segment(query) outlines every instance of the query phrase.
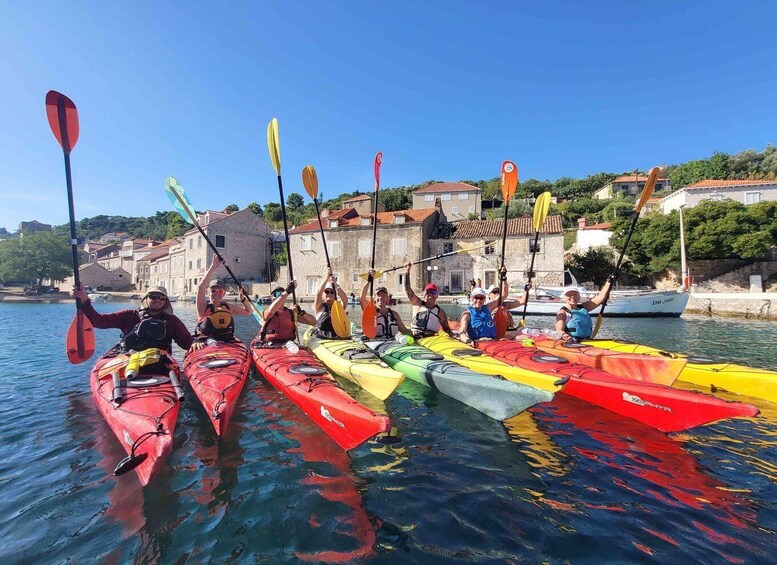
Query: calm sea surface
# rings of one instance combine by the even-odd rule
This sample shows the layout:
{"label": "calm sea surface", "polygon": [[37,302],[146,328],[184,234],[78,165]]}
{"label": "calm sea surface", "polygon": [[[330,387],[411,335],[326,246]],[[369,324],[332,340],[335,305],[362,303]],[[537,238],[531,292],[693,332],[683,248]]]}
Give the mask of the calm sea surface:
{"label": "calm sea surface", "polygon": [[[755,400],[763,415],[751,420],[730,420],[670,436],[564,396],[503,423],[409,381],[384,403],[345,385],[361,402],[388,414],[404,442],[389,447],[370,442],[347,454],[255,373],[251,375],[225,438],[218,442],[202,408],[191,393],[181,409],[173,451],[159,477],[142,489],[132,472],[116,479],[111,471],[124,452],[92,402],[88,381],[90,363],[69,365],[63,341],[74,312],[73,304],[0,304],[0,417],[0,554],[9,563],[111,562],[313,562],[428,563],[460,561],[505,562],[580,562],[771,563],[777,548],[777,408]],[[777,323],[686,317],[675,320],[605,320],[602,336],[623,337],[672,350],[714,355],[776,370]],[[98,354],[117,342],[118,330],[97,331]],[[253,319],[239,319],[238,334],[247,341],[257,332]],[[176,304],[176,311],[191,327],[194,316],[193,305]],[[134,306],[128,302],[96,305],[103,312]],[[533,318],[548,328],[551,319]]]}

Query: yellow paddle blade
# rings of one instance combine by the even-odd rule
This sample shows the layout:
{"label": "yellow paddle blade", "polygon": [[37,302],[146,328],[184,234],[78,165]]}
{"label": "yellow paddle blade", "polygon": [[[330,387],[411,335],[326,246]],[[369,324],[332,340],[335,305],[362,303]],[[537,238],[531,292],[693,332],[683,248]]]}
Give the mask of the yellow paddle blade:
{"label": "yellow paddle blade", "polygon": [[273,118],[268,125],[267,130],[267,136],[268,148],[272,164],[275,170],[277,175],[280,175],[281,162],[280,157],[279,140],[278,123],[277,118]]}
{"label": "yellow paddle blade", "polygon": [[369,303],[364,309],[362,316],[362,331],[365,336],[370,339],[374,339],[377,335],[377,311],[371,296]]}
{"label": "yellow paddle blade", "polygon": [[316,199],[318,191],[318,184],[317,173],[312,165],[307,165],[302,172],[302,178],[303,184],[307,193],[312,199]]}
{"label": "yellow paddle blade", "polygon": [[338,299],[333,303],[331,312],[333,328],[336,334],[342,338],[350,337],[350,323],[342,304]]}
{"label": "yellow paddle blade", "polygon": [[547,190],[539,196],[535,204],[533,215],[533,225],[535,232],[540,232],[547,216],[551,202],[551,193]]}
{"label": "yellow paddle blade", "polygon": [[590,339],[594,339],[596,336],[602,324],[603,318],[603,314],[604,313],[600,312],[597,318],[597,320],[591,336]]}
{"label": "yellow paddle blade", "polygon": [[654,190],[658,177],[659,171],[659,167],[653,167],[649,173],[646,182],[639,200],[635,208],[635,212],[639,213],[642,208],[651,196]]}
{"label": "yellow paddle blade", "polygon": [[[358,276],[364,280],[369,280],[369,273],[364,272],[366,273],[359,273],[359,275]],[[375,271],[374,275],[374,279],[377,279],[381,277],[384,273],[383,271]]]}
{"label": "yellow paddle blade", "polygon": [[515,192],[518,182],[518,167],[511,161],[504,161],[502,165],[501,174],[501,192],[506,206]]}

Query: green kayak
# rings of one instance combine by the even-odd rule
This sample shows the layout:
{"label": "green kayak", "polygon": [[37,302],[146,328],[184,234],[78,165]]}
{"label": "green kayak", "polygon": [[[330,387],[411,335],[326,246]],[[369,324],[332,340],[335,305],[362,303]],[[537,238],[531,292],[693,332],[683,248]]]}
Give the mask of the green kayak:
{"label": "green kayak", "polygon": [[368,347],[380,356],[381,360],[394,369],[403,373],[410,379],[439,391],[495,419],[503,420],[511,417],[538,403],[547,402],[553,399],[553,393],[507,380],[499,376],[481,374],[446,359],[441,355],[417,345],[403,345],[395,340],[365,341]]}

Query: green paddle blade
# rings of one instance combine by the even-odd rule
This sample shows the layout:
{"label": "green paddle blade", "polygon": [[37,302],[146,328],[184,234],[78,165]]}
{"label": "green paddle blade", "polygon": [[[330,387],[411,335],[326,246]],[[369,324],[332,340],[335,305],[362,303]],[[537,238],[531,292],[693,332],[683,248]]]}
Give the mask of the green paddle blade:
{"label": "green paddle blade", "polygon": [[192,204],[185,193],[183,188],[174,177],[171,176],[166,178],[165,187],[165,193],[175,208],[184,219],[195,225],[199,225],[196,219],[196,213]]}

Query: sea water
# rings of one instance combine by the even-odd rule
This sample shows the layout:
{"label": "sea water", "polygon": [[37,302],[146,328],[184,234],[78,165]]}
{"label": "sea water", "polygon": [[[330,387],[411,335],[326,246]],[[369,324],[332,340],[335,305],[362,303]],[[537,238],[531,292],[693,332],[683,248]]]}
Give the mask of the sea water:
{"label": "sea water", "polygon": [[[370,442],[346,454],[291,403],[255,373],[250,376],[226,435],[219,441],[194,394],[189,394],[181,409],[172,453],[155,481],[143,489],[132,472],[115,478],[111,471],[125,453],[92,402],[88,380],[91,362],[72,366],[66,359],[64,337],[75,312],[71,304],[0,304],[0,418],[0,553],[9,563],[112,562],[310,562],[429,563],[463,561],[510,562],[700,562],[761,563],[773,560],[777,522],[777,412],[771,403],[748,399],[763,411],[759,418],[722,421],[670,436],[564,395],[502,423],[407,379],[384,403],[345,382],[343,386],[363,403],[389,415],[403,442],[389,446]],[[773,369],[777,324],[742,320],[690,317],[662,320],[605,320],[601,336],[626,338],[671,350],[716,356]],[[97,330],[97,355],[117,342],[118,330]],[[257,324],[251,317],[238,319],[237,334],[247,342],[256,332]],[[176,311],[191,328],[196,316],[191,304],[175,304]],[[130,303],[97,304],[102,312],[135,306]],[[530,323],[550,328],[553,319],[529,318]],[[407,319],[409,311],[401,304],[398,311]]]}

